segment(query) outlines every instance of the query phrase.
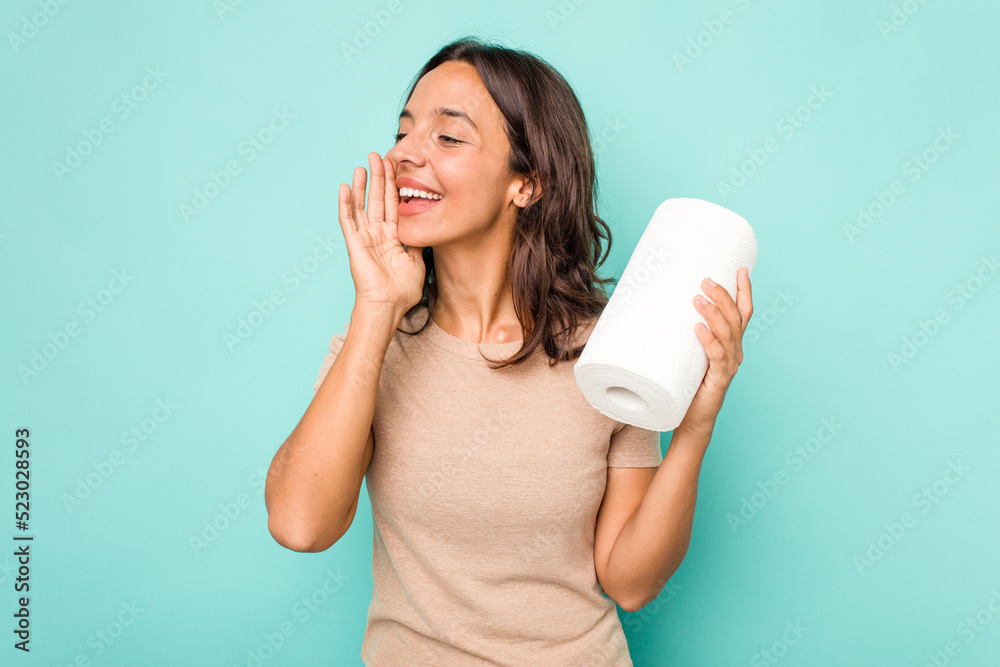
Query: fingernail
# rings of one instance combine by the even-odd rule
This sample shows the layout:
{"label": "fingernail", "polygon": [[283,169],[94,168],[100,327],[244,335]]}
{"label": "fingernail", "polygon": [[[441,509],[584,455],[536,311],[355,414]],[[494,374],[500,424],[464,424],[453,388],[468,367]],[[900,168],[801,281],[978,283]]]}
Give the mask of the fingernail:
{"label": "fingernail", "polygon": [[709,286],[714,286],[717,284],[710,278],[706,278],[705,281]]}

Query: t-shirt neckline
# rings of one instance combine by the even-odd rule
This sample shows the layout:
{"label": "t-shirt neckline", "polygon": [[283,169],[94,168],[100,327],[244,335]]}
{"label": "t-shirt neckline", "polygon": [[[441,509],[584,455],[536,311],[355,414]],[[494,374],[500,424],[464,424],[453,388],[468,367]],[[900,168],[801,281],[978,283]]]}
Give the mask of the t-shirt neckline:
{"label": "t-shirt neckline", "polygon": [[433,318],[429,318],[425,332],[429,341],[436,346],[447,351],[466,358],[486,361],[483,355],[495,360],[507,357],[521,348],[524,339],[501,343],[479,343],[455,336],[437,325]]}

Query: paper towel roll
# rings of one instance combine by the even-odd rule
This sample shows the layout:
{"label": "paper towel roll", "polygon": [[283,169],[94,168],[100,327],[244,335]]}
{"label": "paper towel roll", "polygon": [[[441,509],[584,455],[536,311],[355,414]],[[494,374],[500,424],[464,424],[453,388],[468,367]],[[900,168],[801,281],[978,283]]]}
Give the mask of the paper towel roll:
{"label": "paper towel roll", "polygon": [[704,294],[701,283],[708,276],[736,298],[737,270],[745,265],[751,274],[756,263],[758,246],[752,228],[745,219],[722,206],[695,198],[672,198],[657,207],[573,369],[577,384],[589,402],[600,412],[618,421],[656,431],[672,431],[682,420],[708,368],[708,358],[693,329],[698,321],[708,324],[691,301],[698,294]]}

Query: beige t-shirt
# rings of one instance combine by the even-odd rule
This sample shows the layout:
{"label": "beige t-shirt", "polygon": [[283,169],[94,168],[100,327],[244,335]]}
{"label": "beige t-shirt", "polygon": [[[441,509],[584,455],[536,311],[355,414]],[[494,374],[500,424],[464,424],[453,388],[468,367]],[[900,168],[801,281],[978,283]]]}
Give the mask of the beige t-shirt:
{"label": "beige t-shirt", "polygon": [[[544,351],[538,349],[524,366],[493,371],[478,350],[494,359],[507,358],[522,342],[479,344],[445,332],[434,321],[417,337],[395,332],[385,356],[373,417],[374,451],[365,480],[373,519],[373,592],[360,656],[368,667],[407,665],[549,665],[617,667],[633,665],[614,602],[602,592],[594,568],[595,519],[605,491],[608,467],[657,467],[662,461],[658,433],[614,421],[591,406],[576,385],[572,360],[549,368]],[[345,333],[334,334],[313,389],[317,391],[346,339]],[[414,332],[427,317],[423,308],[399,327]],[[593,317],[577,334],[585,341],[597,320]]]}

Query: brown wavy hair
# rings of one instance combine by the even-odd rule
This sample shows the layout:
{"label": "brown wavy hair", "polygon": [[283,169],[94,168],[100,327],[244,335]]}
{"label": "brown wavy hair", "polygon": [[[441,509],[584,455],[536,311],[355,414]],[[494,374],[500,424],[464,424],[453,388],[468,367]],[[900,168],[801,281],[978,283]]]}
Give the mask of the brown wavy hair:
{"label": "brown wavy hair", "polygon": [[[494,370],[524,363],[540,345],[549,357],[549,365],[578,358],[584,346],[574,346],[573,337],[581,320],[600,315],[609,299],[602,285],[616,282],[614,278],[599,278],[596,270],[606,261],[612,242],[611,228],[597,214],[596,171],[586,119],[578,99],[569,84],[549,63],[532,54],[466,36],[446,45],[427,61],[407,91],[404,107],[420,78],[441,64],[454,60],[473,64],[503,117],[510,147],[508,169],[515,174],[530,176],[540,196],[519,210],[515,225],[513,244],[507,267],[515,312],[525,333],[522,347],[507,360],[489,360]],[[408,318],[426,306],[429,318],[417,331],[404,333],[417,335],[429,324],[437,296],[432,246],[421,249],[426,269],[422,299],[405,313]],[[602,257],[602,240],[608,241]]]}

